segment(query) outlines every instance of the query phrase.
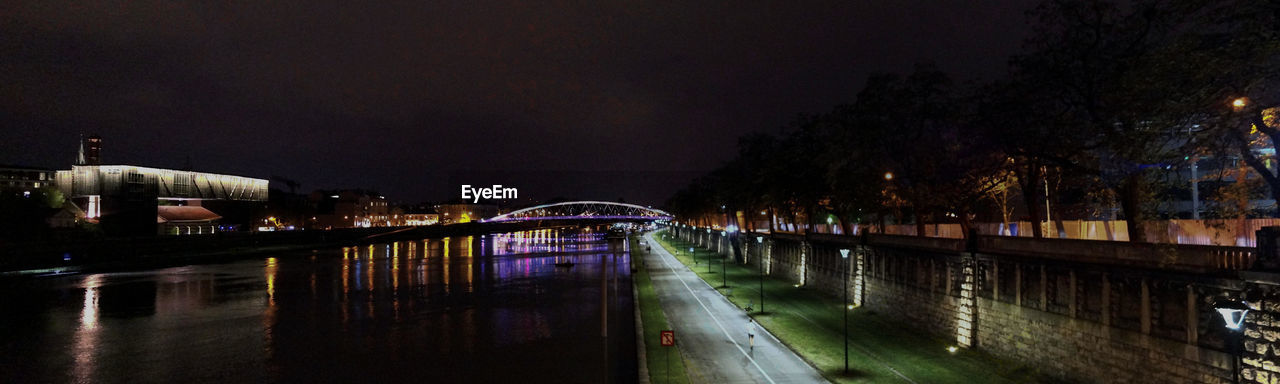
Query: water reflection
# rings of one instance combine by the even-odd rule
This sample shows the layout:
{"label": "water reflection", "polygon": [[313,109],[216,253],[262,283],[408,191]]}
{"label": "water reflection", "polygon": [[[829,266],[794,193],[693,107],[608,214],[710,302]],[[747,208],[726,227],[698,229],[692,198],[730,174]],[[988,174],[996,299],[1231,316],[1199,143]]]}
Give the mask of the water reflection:
{"label": "water reflection", "polygon": [[264,353],[268,359],[272,358],[275,353],[274,345],[275,341],[274,335],[277,322],[277,307],[275,293],[275,283],[278,270],[278,260],[274,256],[266,259],[264,270],[266,283],[267,305],[263,312],[262,320],[263,324]]}
{"label": "water reflection", "polygon": [[[16,367],[19,380],[10,377],[15,371],[0,369],[0,382],[21,382],[20,378],[43,377],[50,381],[185,381],[208,382],[319,381],[388,381],[395,379],[455,382],[508,382],[536,377],[571,382],[597,382],[607,359],[634,352],[629,325],[631,300],[629,291],[612,288],[602,297],[602,278],[629,286],[628,258],[608,256],[608,247],[601,234],[545,231],[420,240],[359,246],[298,254],[281,254],[256,260],[126,273],[100,274],[31,281],[30,287],[0,294],[13,310],[0,313],[0,324],[19,324],[26,329],[0,333],[0,367]],[[601,319],[607,319],[607,329],[620,344],[610,353],[600,352]],[[50,300],[13,300],[14,296],[54,297]],[[574,262],[573,268],[556,267],[556,262]],[[19,357],[37,364],[15,364]],[[500,362],[503,370],[487,366]]]}
{"label": "water reflection", "polygon": [[83,285],[84,293],[84,300],[79,323],[75,338],[74,359],[75,363],[74,375],[76,382],[89,382],[92,378],[97,348],[98,334],[98,309],[99,301],[98,290],[102,282],[102,275],[95,274],[85,278]]}

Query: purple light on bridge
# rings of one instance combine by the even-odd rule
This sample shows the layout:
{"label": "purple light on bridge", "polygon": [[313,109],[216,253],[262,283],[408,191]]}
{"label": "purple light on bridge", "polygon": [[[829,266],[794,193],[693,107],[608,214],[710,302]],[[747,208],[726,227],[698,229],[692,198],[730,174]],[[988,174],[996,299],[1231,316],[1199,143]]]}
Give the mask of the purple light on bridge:
{"label": "purple light on bridge", "polygon": [[603,215],[599,216],[552,216],[530,217],[510,217],[484,220],[484,222],[528,221],[545,220],[671,220],[670,216],[643,216],[621,215]]}

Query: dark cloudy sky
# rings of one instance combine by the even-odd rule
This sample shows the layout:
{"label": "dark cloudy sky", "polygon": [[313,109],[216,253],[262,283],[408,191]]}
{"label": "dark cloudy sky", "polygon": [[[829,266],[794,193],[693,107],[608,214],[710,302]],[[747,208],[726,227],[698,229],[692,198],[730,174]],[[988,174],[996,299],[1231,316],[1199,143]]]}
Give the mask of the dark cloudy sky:
{"label": "dark cloudy sky", "polygon": [[850,100],[868,73],[909,70],[916,61],[933,60],[961,78],[998,76],[1028,30],[1023,14],[1034,2],[1009,0],[716,2],[560,1],[345,1],[101,1],[21,0],[0,3],[0,163],[67,168],[74,157],[79,133],[104,135],[104,162],[179,168],[189,156],[196,169],[265,178],[276,174],[301,181],[304,188],[369,187],[406,202],[457,197],[458,183],[515,185],[528,198],[572,197],[658,204],[691,177],[732,157],[736,136],[753,131],[775,131],[800,113],[815,113]]}

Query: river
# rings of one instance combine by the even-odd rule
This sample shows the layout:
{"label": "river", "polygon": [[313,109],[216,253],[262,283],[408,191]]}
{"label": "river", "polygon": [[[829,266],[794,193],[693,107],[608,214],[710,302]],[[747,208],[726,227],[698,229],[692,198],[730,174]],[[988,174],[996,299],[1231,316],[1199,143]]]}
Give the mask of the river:
{"label": "river", "polygon": [[251,260],[137,271],[13,279],[0,282],[0,382],[146,382],[213,383],[242,382],[635,382],[635,334],[629,258],[624,245],[616,241],[612,252],[602,233],[540,231],[423,240],[278,254]]}

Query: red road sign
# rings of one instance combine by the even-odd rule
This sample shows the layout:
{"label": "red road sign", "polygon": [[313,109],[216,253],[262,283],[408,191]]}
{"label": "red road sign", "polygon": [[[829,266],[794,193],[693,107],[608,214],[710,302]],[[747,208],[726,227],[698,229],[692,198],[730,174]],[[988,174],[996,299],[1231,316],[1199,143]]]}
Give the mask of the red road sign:
{"label": "red road sign", "polygon": [[674,331],[670,330],[665,330],[660,332],[660,338],[661,346],[667,347],[674,346],[675,340]]}

